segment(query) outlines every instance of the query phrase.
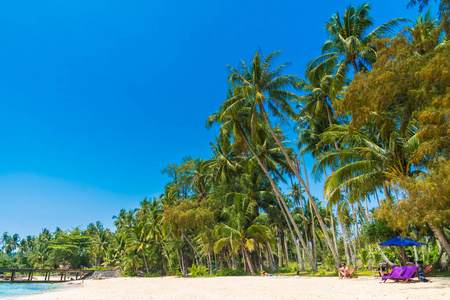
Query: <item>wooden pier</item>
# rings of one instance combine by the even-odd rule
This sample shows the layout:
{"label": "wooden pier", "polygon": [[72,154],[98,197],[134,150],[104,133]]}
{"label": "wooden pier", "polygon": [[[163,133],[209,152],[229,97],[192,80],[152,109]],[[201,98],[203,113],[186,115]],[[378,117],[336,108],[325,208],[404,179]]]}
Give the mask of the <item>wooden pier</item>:
{"label": "wooden pier", "polygon": [[[0,268],[0,274],[3,274],[3,280],[0,280],[0,282],[15,283],[53,283],[64,282],[74,280],[80,280],[84,278],[88,274],[94,273],[94,270],[60,269],[12,269]],[[39,273],[44,276],[44,280],[34,279],[34,273]],[[18,276],[20,274],[24,274],[28,275],[27,278]],[[11,274],[8,279],[6,273],[10,273]]]}

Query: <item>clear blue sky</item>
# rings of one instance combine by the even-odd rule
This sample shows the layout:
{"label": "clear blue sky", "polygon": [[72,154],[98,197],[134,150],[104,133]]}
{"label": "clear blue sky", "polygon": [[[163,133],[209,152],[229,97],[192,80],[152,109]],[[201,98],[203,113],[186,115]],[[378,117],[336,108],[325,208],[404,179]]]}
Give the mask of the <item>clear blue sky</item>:
{"label": "clear blue sky", "polygon": [[[362,1],[210,1],[183,1],[48,0],[44,1],[3,1],[0,5],[0,162],[0,232],[18,233],[22,236],[39,233],[44,226],[53,231],[57,225],[66,230],[100,220],[108,227],[112,226],[111,217],[122,208],[135,208],[144,197],[159,195],[168,179],[160,173],[167,164],[180,162],[183,156],[210,158],[210,144],[218,129],[206,131],[205,119],[218,108],[226,94],[226,64],[236,66],[241,59],[249,60],[258,46],[267,54],[276,50],[284,50],[281,62],[291,61],[290,73],[302,75],[307,62],[320,54],[320,47],[325,40],[324,23],[337,11],[343,12],[348,4]],[[406,9],[408,0],[379,0],[371,2],[375,21],[379,24],[395,17],[416,18],[418,8]],[[320,188],[315,185],[315,194],[321,196]]]}

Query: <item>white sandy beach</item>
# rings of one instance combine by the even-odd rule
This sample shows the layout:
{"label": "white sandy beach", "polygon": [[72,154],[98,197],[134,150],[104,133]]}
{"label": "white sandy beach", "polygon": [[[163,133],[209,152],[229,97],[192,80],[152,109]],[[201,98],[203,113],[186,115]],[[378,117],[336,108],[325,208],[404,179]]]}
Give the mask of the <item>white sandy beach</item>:
{"label": "white sandy beach", "polygon": [[19,299],[49,300],[54,299],[187,299],[384,299],[450,299],[450,278],[431,278],[433,282],[425,283],[390,283],[382,284],[380,278],[362,277],[354,279],[340,280],[336,278],[301,277],[297,276],[287,277],[245,277],[183,278],[168,277],[158,278],[118,278],[99,280],[87,280],[82,284],[78,282],[74,282],[65,288],[48,293],[24,297]]}

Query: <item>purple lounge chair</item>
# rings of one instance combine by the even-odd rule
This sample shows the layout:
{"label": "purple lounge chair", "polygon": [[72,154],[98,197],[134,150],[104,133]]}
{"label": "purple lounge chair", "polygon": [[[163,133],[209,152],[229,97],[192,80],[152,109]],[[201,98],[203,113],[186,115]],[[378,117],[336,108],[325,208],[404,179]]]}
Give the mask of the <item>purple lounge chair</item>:
{"label": "purple lounge chair", "polygon": [[415,277],[417,277],[417,281],[420,281],[420,279],[418,275],[418,267],[416,266],[406,266],[404,272],[399,275],[401,276],[389,278],[397,281],[403,280],[404,283],[406,283],[409,281],[413,281],[412,279]]}
{"label": "purple lounge chair", "polygon": [[418,267],[416,266],[408,266],[404,267],[397,267],[402,271],[398,272],[392,273],[387,276],[385,280],[390,279],[395,281],[393,282],[397,282],[401,281],[405,283],[412,280],[413,278],[417,276],[419,282],[418,271]]}
{"label": "purple lounge chair", "polygon": [[386,282],[386,280],[392,277],[396,277],[400,276],[400,273],[402,273],[405,267],[398,266],[394,266],[389,274],[385,275],[382,276],[382,282]]}

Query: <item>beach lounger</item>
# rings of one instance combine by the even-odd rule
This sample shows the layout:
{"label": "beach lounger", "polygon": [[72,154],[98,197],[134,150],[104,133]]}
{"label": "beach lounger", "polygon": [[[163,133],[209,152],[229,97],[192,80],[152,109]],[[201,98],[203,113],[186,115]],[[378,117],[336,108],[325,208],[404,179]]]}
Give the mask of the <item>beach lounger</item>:
{"label": "beach lounger", "polygon": [[[401,282],[406,283],[410,281],[420,281],[420,279],[418,273],[418,267],[416,266],[407,266],[403,267],[399,267],[403,270],[399,273],[394,274],[390,274],[390,276],[386,279],[394,280],[394,282]],[[418,280],[413,280],[416,276]]]}
{"label": "beach lounger", "polygon": [[350,268],[345,271],[345,275],[344,278],[357,278],[357,273],[355,268]]}
{"label": "beach lounger", "polygon": [[423,275],[424,277],[429,276],[431,276],[431,272],[433,273],[432,277],[436,277],[436,275],[434,265],[428,265],[423,268]]}
{"label": "beach lounger", "polygon": [[398,277],[403,271],[405,267],[398,266],[394,266],[389,274],[385,275],[382,276],[382,281],[384,282],[392,276],[394,277]]}

